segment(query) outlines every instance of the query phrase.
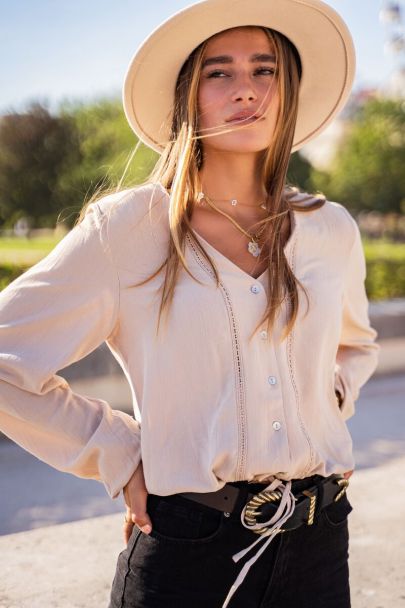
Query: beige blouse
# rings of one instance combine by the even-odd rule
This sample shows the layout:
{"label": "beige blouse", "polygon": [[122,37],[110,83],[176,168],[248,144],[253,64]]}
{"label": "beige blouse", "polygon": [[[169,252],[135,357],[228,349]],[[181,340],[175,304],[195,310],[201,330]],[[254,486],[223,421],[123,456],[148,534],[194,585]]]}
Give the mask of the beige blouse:
{"label": "beige blouse", "polygon": [[[184,254],[197,281],[181,268],[169,318],[156,336],[156,326],[163,273],[139,288],[132,285],[150,276],[164,261],[169,240],[169,194],[158,184],[135,188],[105,197],[89,206],[84,221],[69,232],[50,254],[14,281],[0,295],[0,429],[29,452],[58,469],[103,482],[110,497],[116,498],[142,458],[147,491],[161,496],[186,491],[211,492],[219,489],[229,480],[265,480],[275,475],[282,480],[344,472],[354,468],[352,441],[345,421],[354,413],[359,391],[376,368],[379,348],[375,340],[377,332],[370,327],[364,282],[366,269],[359,229],[349,212],[339,203],[327,201],[322,208],[307,213],[293,212],[292,232],[284,251],[295,275],[304,285],[310,298],[310,309],[301,293],[298,319],[291,335],[281,343],[279,339],[288,311],[282,307],[272,336],[262,327],[249,342],[249,336],[265,309],[267,293],[267,270],[256,280],[197,235],[216,265],[221,279],[217,288],[210,268],[189,237]],[[105,340],[124,372],[132,390],[134,417],[112,409],[106,401],[75,393],[57,371],[89,354]],[[345,396],[340,410],[336,403],[335,388]]]}

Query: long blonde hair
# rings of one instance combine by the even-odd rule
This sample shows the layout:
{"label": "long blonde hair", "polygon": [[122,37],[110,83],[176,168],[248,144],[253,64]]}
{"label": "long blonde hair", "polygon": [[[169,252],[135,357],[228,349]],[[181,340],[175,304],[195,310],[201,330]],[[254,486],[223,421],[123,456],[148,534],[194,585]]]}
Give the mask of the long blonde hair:
{"label": "long blonde hair", "polygon": [[[282,227],[290,210],[309,212],[319,208],[325,203],[325,196],[319,195],[312,205],[301,206],[290,201],[299,189],[287,187],[286,181],[297,116],[301,65],[297,50],[284,35],[268,28],[260,27],[267,35],[275,48],[278,75],[277,82],[280,101],[276,129],[269,148],[264,152],[261,165],[261,175],[264,188],[268,195],[266,203],[269,216],[256,224],[265,224],[264,233],[268,251],[268,276],[269,296],[265,312],[252,333],[251,337],[265,321],[270,336],[278,312],[283,302],[287,299],[290,305],[289,315],[281,339],[285,339],[292,329],[298,313],[299,299],[298,284],[302,289],[308,301],[306,290],[294,275],[285,256]],[[163,264],[145,280],[133,286],[140,286],[153,279],[165,268],[165,272],[157,326],[158,332],[162,315],[168,313],[173,297],[180,265],[198,282],[188,268],[184,253],[187,234],[211,267],[218,287],[219,277],[214,264],[202,245],[195,237],[191,229],[190,220],[199,191],[198,173],[203,163],[201,140],[205,137],[198,132],[198,88],[207,39],[190,54],[179,73],[176,85],[170,138],[148,179],[140,185],[160,183],[170,194],[169,215],[170,236],[167,257]],[[78,222],[85,216],[85,207],[93,201],[94,196],[82,210]],[[245,26],[252,29],[259,26]]]}

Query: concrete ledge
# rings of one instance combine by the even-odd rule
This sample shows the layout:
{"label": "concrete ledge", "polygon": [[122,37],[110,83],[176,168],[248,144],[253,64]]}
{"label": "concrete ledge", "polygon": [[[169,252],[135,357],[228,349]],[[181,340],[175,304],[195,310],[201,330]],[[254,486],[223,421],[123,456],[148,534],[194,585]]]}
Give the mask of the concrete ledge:
{"label": "concrete ledge", "polygon": [[405,298],[393,298],[395,299],[380,301],[373,301],[369,303],[369,313],[371,325],[376,329],[380,340],[401,337],[405,337]]}
{"label": "concrete ledge", "polygon": [[376,376],[380,376],[398,373],[405,373],[405,338],[389,338],[377,342],[381,347],[377,369],[375,371],[373,375]]}

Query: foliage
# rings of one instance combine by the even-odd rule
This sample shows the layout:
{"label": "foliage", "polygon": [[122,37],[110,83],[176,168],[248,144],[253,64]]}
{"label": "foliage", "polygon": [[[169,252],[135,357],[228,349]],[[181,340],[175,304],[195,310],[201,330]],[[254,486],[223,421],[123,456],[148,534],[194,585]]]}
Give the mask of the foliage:
{"label": "foliage", "polygon": [[363,239],[363,243],[367,264],[366,288],[368,293],[372,294],[373,300],[385,299],[405,296],[405,243],[393,243],[382,239],[377,241]]}
{"label": "foliage", "polygon": [[14,113],[7,114],[0,119],[0,221],[5,227],[12,226],[19,217],[30,217],[32,226],[52,226],[55,215],[65,202],[65,198],[58,187],[59,173],[68,171],[71,165],[75,160],[74,145],[70,139],[70,123],[67,117],[55,117],[50,115],[46,108],[38,104],[32,104],[28,111],[22,114]]}
{"label": "foliage", "polygon": [[[59,186],[62,191],[70,194],[72,205],[81,207],[84,200],[88,198],[101,188],[111,188],[117,186],[123,176],[127,162],[131,160],[125,176],[121,184],[123,188],[143,181],[149,173],[157,159],[157,155],[143,144],[139,146],[133,159],[129,159],[137,146],[138,141],[129,126],[125,117],[120,100],[102,99],[92,104],[77,103],[63,105],[60,110],[61,116],[69,118],[74,126],[74,134],[80,162],[73,168],[60,177]],[[72,225],[70,217],[68,223]]]}
{"label": "foliage", "polygon": [[302,190],[309,193],[315,193],[317,188],[312,179],[312,165],[305,157],[298,152],[296,152],[291,155],[287,178],[288,185],[298,186]]}
{"label": "foliage", "polygon": [[20,265],[10,264],[0,262],[0,290],[4,289],[7,285],[17,278],[20,275],[27,270],[28,270],[29,266],[24,265]]}
{"label": "foliage", "polygon": [[317,188],[328,193],[328,198],[341,202],[355,212],[362,210],[373,210],[383,212],[405,212],[405,102],[401,100],[372,98],[357,109],[337,150],[333,164],[329,171],[312,170],[313,181]]}
{"label": "foliage", "polygon": [[[37,103],[32,104],[25,113],[10,113],[0,118],[0,224],[4,228],[12,227],[21,216],[30,218],[32,227],[54,227],[57,221],[63,221],[71,228],[84,202],[100,189],[117,187],[129,158],[138,143],[127,122],[120,101],[105,99],[89,105],[81,103],[66,103],[60,108],[58,116],[52,116],[45,107]],[[121,186],[125,187],[144,180],[151,169],[157,157],[150,149],[142,145],[137,150]]]}

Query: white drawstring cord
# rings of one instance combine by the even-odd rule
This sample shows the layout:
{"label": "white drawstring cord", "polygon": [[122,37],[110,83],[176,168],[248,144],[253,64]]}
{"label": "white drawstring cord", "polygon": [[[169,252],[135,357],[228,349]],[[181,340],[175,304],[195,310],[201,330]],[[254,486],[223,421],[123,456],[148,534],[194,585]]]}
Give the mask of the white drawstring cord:
{"label": "white drawstring cord", "polygon": [[246,548],[231,557],[236,562],[238,561],[265,537],[269,537],[262,547],[256,553],[243,567],[229,591],[222,608],[226,608],[231,598],[242,583],[249,569],[279,532],[280,529],[284,523],[294,512],[296,498],[291,491],[291,480],[287,481],[285,486],[281,479],[275,478],[263,491],[267,491],[271,492],[277,488],[282,489],[282,497],[278,508],[276,512],[270,520],[263,522],[257,523],[253,526],[245,525],[244,518],[246,504],[241,513],[241,521],[243,526],[249,529],[253,530],[265,527],[271,524],[274,524],[265,532],[260,534],[259,538]]}

